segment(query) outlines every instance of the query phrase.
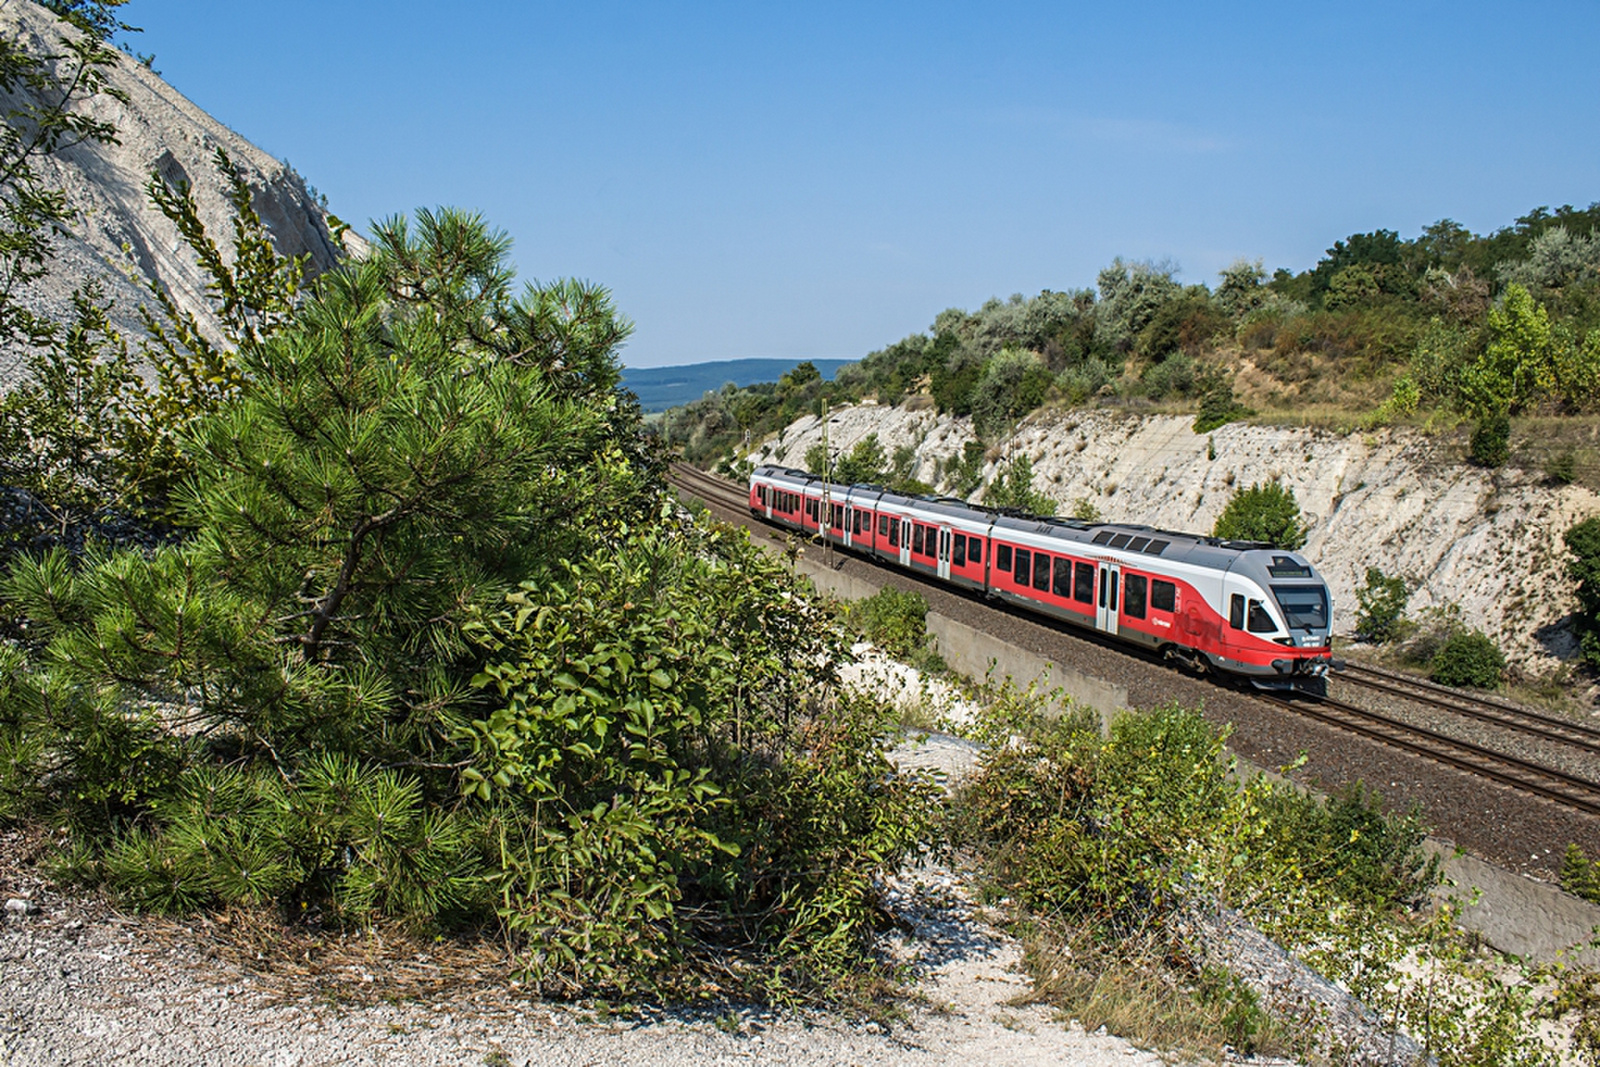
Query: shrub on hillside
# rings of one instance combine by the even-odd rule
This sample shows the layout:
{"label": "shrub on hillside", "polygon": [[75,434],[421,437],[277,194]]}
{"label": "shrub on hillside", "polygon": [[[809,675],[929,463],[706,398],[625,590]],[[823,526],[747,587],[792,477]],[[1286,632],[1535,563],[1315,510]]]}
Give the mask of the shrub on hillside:
{"label": "shrub on hillside", "polygon": [[1469,455],[1473,463],[1486,468],[1494,469],[1505,465],[1510,457],[1510,435],[1511,425],[1509,416],[1502,413],[1493,413],[1480,418],[1475,425],[1469,444]]}
{"label": "shrub on hillside", "polygon": [[1466,630],[1454,634],[1445,641],[1433,658],[1430,670],[1431,680],[1442,685],[1488,689],[1498,689],[1506,666],[1504,654],[1485,633],[1474,630]]}
{"label": "shrub on hillside", "polygon": [[1569,528],[1564,535],[1564,541],[1573,558],[1568,562],[1568,574],[1575,584],[1579,610],[1576,614],[1576,626],[1579,635],[1583,658],[1591,668],[1600,669],[1600,517],[1591,517]]}
{"label": "shrub on hillside", "polygon": [[1409,595],[1406,579],[1398,576],[1385,576],[1379,567],[1368,567],[1366,574],[1366,583],[1357,593],[1358,607],[1356,633],[1362,640],[1377,644],[1387,643],[1403,635],[1407,628],[1404,617]]}
{"label": "shrub on hillside", "polygon": [[1253,484],[1249,488],[1237,491],[1224,508],[1214,525],[1213,535],[1222,539],[1261,542],[1282,549],[1297,549],[1304,545],[1308,530],[1292,490],[1275,481]]}

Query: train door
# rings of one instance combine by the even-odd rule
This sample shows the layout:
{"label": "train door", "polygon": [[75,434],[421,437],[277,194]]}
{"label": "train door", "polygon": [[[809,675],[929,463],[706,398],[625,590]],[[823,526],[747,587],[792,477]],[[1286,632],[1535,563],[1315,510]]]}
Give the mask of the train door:
{"label": "train door", "polygon": [[941,525],[938,529],[936,561],[936,571],[939,578],[948,581],[951,576],[951,549],[953,537],[951,527]]}
{"label": "train door", "polygon": [[849,502],[841,505],[843,510],[842,543],[847,547],[853,546],[853,526],[859,522],[855,508]]}
{"label": "train door", "polygon": [[1102,561],[1098,564],[1099,574],[1096,623],[1098,629],[1113,635],[1118,634],[1120,567],[1116,562]]}
{"label": "train door", "polygon": [[908,518],[899,518],[900,530],[899,561],[902,566],[909,567],[911,563],[912,538],[913,522]]}

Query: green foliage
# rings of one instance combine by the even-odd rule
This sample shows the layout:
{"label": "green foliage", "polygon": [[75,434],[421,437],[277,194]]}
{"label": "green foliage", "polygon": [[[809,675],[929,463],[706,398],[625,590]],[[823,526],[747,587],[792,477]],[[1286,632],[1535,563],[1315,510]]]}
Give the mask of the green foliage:
{"label": "green foliage", "polygon": [[1087,497],[1080,496],[1074,499],[1070,511],[1070,517],[1084,522],[1101,522],[1103,517],[1097,506]]}
{"label": "green foliage", "polygon": [[1255,414],[1250,409],[1239,403],[1229,382],[1222,380],[1214,383],[1205,393],[1192,428],[1196,434],[1207,434],[1228,423]]}
{"label": "green foliage", "polygon": [[1556,388],[1555,370],[1560,339],[1554,331],[1547,311],[1522,285],[1508,285],[1501,306],[1490,310],[1488,318],[1489,343],[1482,356],[1462,372],[1462,395],[1467,411],[1479,417],[1516,412]]}
{"label": "green foliage", "polygon": [[1367,568],[1365,585],[1357,591],[1358,606],[1356,632],[1361,639],[1376,644],[1386,643],[1401,637],[1407,628],[1404,617],[1409,594],[1406,578],[1398,576],[1386,576],[1379,567]]}
{"label": "green foliage", "polygon": [[1020,417],[1038,407],[1043,401],[1052,376],[1038,355],[1014,348],[1005,348],[984,363],[979,377],[973,387],[970,402],[975,424],[984,432],[999,432],[1009,428]]}
{"label": "green foliage", "polygon": [[849,624],[867,640],[897,658],[908,660],[922,649],[927,641],[926,618],[928,607],[926,600],[918,592],[899,590],[892,586],[886,586],[872,596],[852,603],[846,608],[845,617]]}
{"label": "green foliage", "polygon": [[886,456],[876,433],[871,433],[854,444],[849,452],[838,458],[834,466],[835,480],[846,484],[870,483],[879,484],[887,480],[888,474]]}
{"label": "green foliage", "polygon": [[92,552],[77,566],[60,550],[17,563],[3,589],[40,645],[31,663],[15,648],[0,649],[0,811],[71,828],[72,870],[151,910],[294,904],[334,921],[386,916],[420,927],[498,930],[529,977],[547,991],[659,988],[677,981],[694,953],[731,951],[750,961],[732,978],[765,997],[814,997],[876,972],[866,958],[882,877],[928,839],[935,794],[920,777],[890,774],[881,746],[894,713],[867,701],[832,699],[816,670],[843,654],[838,635],[795,589],[793,576],[737,532],[682,523],[662,501],[657,462],[638,435],[638,413],[615,396],[615,350],[628,330],[601,289],[561,281],[511,298],[505,239],[473,217],[449,211],[381,222],[371,256],[320,281],[304,308],[229,353],[239,386],[187,434],[197,471],[179,506],[193,538],[150,554]]}
{"label": "green foliage", "polygon": [[1283,549],[1297,549],[1304,545],[1308,530],[1292,490],[1275,481],[1252,484],[1249,488],[1236,491],[1219,516],[1213,530],[1213,535],[1222,539],[1259,542]]}
{"label": "green foliage", "polygon": [[1591,517],[1571,526],[1564,534],[1564,541],[1572,557],[1567,563],[1567,573],[1574,583],[1579,606],[1575,621],[1584,660],[1591,668],[1600,670],[1600,517]]}
{"label": "green foliage", "polygon": [[1033,472],[1031,459],[1024,454],[1019,454],[998,470],[983,496],[984,503],[993,507],[1018,509],[1029,514],[1044,516],[1054,515],[1058,505],[1053,499],[1033,488]]}
{"label": "green foliage", "polygon": [[1600,903],[1600,865],[1590,860],[1583,849],[1577,843],[1569,843],[1563,857],[1559,873],[1559,883],[1564,890],[1589,901]]}
{"label": "green foliage", "polygon": [[1473,629],[1452,634],[1433,657],[1430,672],[1431,680],[1442,685],[1488,689],[1499,689],[1506,666],[1504,654],[1487,635]]}
{"label": "green foliage", "polygon": [[[126,96],[110,84],[109,73],[118,56],[96,32],[62,34],[54,44],[55,52],[31,55],[22,41],[9,35],[0,41],[0,93],[4,98],[4,124],[0,126],[0,343],[10,350],[51,344],[57,331],[53,323],[16,301],[24,287],[48,273],[56,229],[65,230],[73,220],[65,192],[48,186],[39,165],[48,156],[77,144],[114,142],[116,133],[113,123],[97,116],[103,111],[85,105],[97,99],[126,103]],[[69,7],[84,9],[70,18],[80,29],[89,29],[92,17],[116,5],[104,3],[74,3]]]}
{"label": "green foliage", "polygon": [[1481,417],[1476,424],[1469,440],[1469,457],[1477,465],[1492,469],[1504,466],[1510,457],[1510,438],[1511,424],[1509,415],[1502,412],[1491,412]]}

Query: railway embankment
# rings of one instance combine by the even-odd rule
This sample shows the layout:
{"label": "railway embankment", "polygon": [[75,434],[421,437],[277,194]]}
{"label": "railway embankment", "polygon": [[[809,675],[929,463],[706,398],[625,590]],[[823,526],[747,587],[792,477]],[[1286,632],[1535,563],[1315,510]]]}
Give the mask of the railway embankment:
{"label": "railway embankment", "polygon": [[[1564,530],[1600,511],[1600,496],[1578,485],[1554,486],[1541,471],[1510,466],[1494,471],[1469,465],[1459,435],[1390,427],[1364,433],[1236,423],[1197,435],[1188,415],[1136,415],[1107,411],[1056,411],[1030,416],[1003,445],[987,449],[980,472],[987,483],[1010,455],[1027,455],[1033,464],[1034,487],[1054,499],[1064,514],[1087,507],[1108,521],[1135,522],[1173,530],[1209,530],[1237,487],[1277,480],[1293,491],[1310,526],[1305,552],[1329,582],[1335,603],[1335,629],[1346,633],[1353,627],[1356,596],[1370,565],[1412,581],[1411,610],[1457,604],[1466,623],[1492,636],[1522,671],[1542,675],[1576,655],[1570,619],[1577,604],[1565,568]],[[923,410],[867,404],[832,410],[826,428],[828,449],[838,457],[874,433],[887,458],[909,449],[911,477],[943,489],[975,436],[970,420]],[[753,451],[751,461],[804,466],[807,452],[824,441],[824,423],[808,415]]]}
{"label": "railway embankment", "polygon": [[[1461,924],[1501,951],[1535,962],[1600,965],[1600,951],[1576,949],[1592,940],[1600,926],[1600,907],[1571,895],[1552,884],[1505,868],[1459,848],[1454,842],[1433,836],[1426,846],[1442,860],[1446,881],[1437,894],[1457,899]],[[1104,718],[1131,705],[1129,685],[1047,656],[933,609],[928,612],[927,627],[951,668],[970,677],[1008,677],[1021,686],[1037,680],[1081,704],[1096,707]],[[795,566],[827,594],[853,600],[869,597],[893,577],[890,573],[867,569],[866,564],[840,569],[835,560],[815,549],[796,558]],[[1240,769],[1244,774],[1263,773],[1280,778],[1275,771],[1240,755]]]}

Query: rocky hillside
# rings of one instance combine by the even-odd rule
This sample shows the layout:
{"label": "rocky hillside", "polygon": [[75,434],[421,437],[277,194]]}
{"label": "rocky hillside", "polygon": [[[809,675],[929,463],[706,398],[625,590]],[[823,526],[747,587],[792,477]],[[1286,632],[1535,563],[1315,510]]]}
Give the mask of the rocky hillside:
{"label": "rocky hillside", "polygon": [[[149,69],[122,55],[110,79],[127,97],[127,104],[102,96],[83,105],[95,117],[115,124],[119,144],[81,144],[45,161],[40,171],[47,184],[64,190],[77,218],[72,233],[61,237],[55,268],[24,301],[51,317],[67,318],[72,290],[88,278],[100,277],[116,304],[115,320],[131,332],[138,331],[137,306],[147,299],[144,280],[156,279],[172,293],[179,306],[199,316],[203,326],[212,321],[197,263],[173,225],[150,205],[143,188],[152,173],[192,185],[203,222],[225,247],[232,215],[213,161],[217,147],[225,149],[255,192],[253,205],[271,230],[281,254],[311,254],[310,271],[314,274],[331,266],[342,251],[330,231],[327,214],[299,175],[205,113]],[[0,32],[35,55],[60,52],[59,39],[75,31],[31,0],[0,0]],[[0,353],[0,386],[15,372],[16,355]]]}
{"label": "rocky hillside", "polygon": [[[1600,498],[1586,488],[1548,486],[1540,473],[1508,467],[1491,472],[1462,462],[1460,441],[1397,429],[1348,436],[1308,429],[1229,424],[1208,435],[1194,434],[1190,416],[1129,416],[1105,411],[1045,412],[1025,422],[1007,448],[1032,458],[1035,486],[1056,500],[1065,514],[1084,498],[1107,520],[1137,522],[1174,530],[1209,531],[1235,489],[1276,478],[1293,490],[1311,526],[1306,553],[1327,576],[1336,603],[1335,628],[1348,632],[1354,624],[1356,597],[1370,564],[1415,580],[1411,609],[1458,603],[1468,624],[1490,633],[1525,672],[1543,674],[1577,653],[1569,621],[1576,604],[1564,567],[1563,532],[1575,522],[1600,512]],[[833,410],[828,443],[837,456],[874,432],[887,455],[906,446],[916,450],[914,477],[933,485],[973,437],[970,421],[909,408],[865,405]],[[806,450],[821,442],[821,425],[808,416],[756,449],[750,459],[803,467]],[[991,449],[985,460],[984,482],[990,481],[1007,454]]]}

